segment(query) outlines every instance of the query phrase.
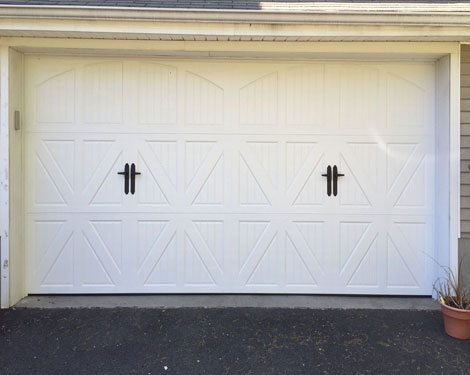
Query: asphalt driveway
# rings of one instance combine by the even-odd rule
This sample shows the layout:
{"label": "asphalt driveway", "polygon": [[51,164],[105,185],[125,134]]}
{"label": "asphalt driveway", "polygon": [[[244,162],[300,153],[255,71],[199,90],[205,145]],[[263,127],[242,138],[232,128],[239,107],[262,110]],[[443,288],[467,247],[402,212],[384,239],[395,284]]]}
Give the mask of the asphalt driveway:
{"label": "asphalt driveway", "polygon": [[207,374],[214,375],[231,374],[470,374],[470,341],[458,341],[444,335],[440,311],[329,310],[232,308],[220,309],[151,309],[117,308],[111,309],[13,309],[0,311],[0,374],[95,375],[113,374],[182,374],[186,375]]}

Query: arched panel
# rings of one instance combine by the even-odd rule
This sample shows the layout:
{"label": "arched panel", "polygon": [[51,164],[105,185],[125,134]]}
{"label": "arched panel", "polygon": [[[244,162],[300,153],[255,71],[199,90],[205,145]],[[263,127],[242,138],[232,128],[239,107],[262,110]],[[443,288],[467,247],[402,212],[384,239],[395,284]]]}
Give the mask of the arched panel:
{"label": "arched panel", "polygon": [[224,103],[224,90],[216,84],[208,79],[193,73],[187,71],[186,76],[186,89],[185,98],[186,106],[185,110],[186,116],[186,123],[190,125],[222,125],[223,121],[224,113],[223,107]]}
{"label": "arched panel", "polygon": [[424,113],[425,109],[424,104],[424,90],[411,81],[393,74],[388,74],[387,79],[387,122],[389,127],[422,127],[424,120]]}
{"label": "arched panel", "polygon": [[240,123],[243,125],[275,125],[277,120],[278,94],[278,74],[275,72],[259,78],[240,89],[240,115]]}
{"label": "arched panel", "polygon": [[42,82],[36,86],[36,120],[40,123],[58,123],[69,124],[74,121],[75,97],[75,70],[70,70],[54,76]]}
{"label": "arched panel", "polygon": [[139,68],[138,77],[138,102],[139,123],[142,124],[158,125],[163,124],[170,125],[176,123],[177,113],[176,80],[177,71],[175,67],[158,64],[142,63]]}
{"label": "arched panel", "polygon": [[84,118],[86,123],[108,123],[112,124],[121,123],[122,119],[123,93],[123,67],[122,62],[106,62],[89,65],[84,68],[84,84],[83,88],[84,100]]}

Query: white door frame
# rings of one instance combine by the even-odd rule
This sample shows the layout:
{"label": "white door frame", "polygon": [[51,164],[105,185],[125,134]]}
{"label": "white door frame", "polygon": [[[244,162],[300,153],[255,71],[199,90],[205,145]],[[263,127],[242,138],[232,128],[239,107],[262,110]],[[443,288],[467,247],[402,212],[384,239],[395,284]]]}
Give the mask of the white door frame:
{"label": "white door frame", "polygon": [[[17,147],[21,147],[14,129],[14,110],[22,107],[22,100],[18,99],[18,92],[22,92],[23,82],[19,74],[12,74],[13,68],[20,58],[15,49],[23,53],[88,54],[126,55],[130,53],[134,55],[210,56],[228,57],[237,56],[280,58],[364,59],[396,59],[400,60],[419,59],[432,59],[436,61],[436,80],[437,84],[436,103],[436,201],[435,223],[436,261],[443,266],[448,266],[455,271],[458,265],[458,240],[460,233],[460,76],[460,43],[422,42],[407,43],[397,42],[330,42],[326,43],[306,42],[301,43],[249,42],[180,42],[124,41],[16,38],[6,38],[0,45],[0,219],[1,253],[0,265],[1,281],[1,308],[7,308],[15,303],[26,294],[25,284],[24,250],[21,246],[23,212],[10,209],[22,205],[22,195],[16,193],[23,190],[20,176],[24,173],[22,163],[12,152]],[[440,273],[436,262],[435,277]]]}

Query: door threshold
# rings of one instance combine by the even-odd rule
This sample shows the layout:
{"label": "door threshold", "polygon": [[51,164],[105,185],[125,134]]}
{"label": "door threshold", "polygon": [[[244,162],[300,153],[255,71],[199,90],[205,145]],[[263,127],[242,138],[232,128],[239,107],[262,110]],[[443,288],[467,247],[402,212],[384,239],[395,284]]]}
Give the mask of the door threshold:
{"label": "door threshold", "polygon": [[372,309],[395,310],[439,310],[440,304],[429,296],[372,296],[318,295],[268,295],[218,294],[176,295],[171,295],[34,295],[28,296],[21,300],[14,308],[38,308],[42,309],[51,308],[152,308],[163,309],[186,308],[277,308],[300,309]]}

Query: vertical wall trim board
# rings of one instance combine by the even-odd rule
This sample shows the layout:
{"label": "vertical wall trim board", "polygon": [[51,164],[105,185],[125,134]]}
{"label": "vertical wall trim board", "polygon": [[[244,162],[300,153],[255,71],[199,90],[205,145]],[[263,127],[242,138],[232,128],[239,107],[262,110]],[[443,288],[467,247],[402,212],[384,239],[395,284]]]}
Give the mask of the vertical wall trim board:
{"label": "vertical wall trim board", "polygon": [[5,308],[9,307],[9,219],[9,47],[2,46],[0,49],[0,213],[1,245],[2,251],[1,255],[0,272],[2,281],[1,286],[0,303],[1,308]]}
{"label": "vertical wall trim board", "polygon": [[15,130],[15,110],[23,115],[24,81],[24,55],[13,49],[9,49],[9,128],[10,132],[9,137],[9,143],[10,147],[9,154],[9,184],[10,188],[9,195],[10,224],[9,228],[10,232],[9,240],[10,252],[10,295],[9,299],[10,305],[14,305],[22,298],[26,295],[25,280],[25,267],[24,234],[25,230],[24,225],[25,221],[24,208],[24,181],[23,176],[24,172],[23,159],[23,131],[21,126],[19,130]]}

